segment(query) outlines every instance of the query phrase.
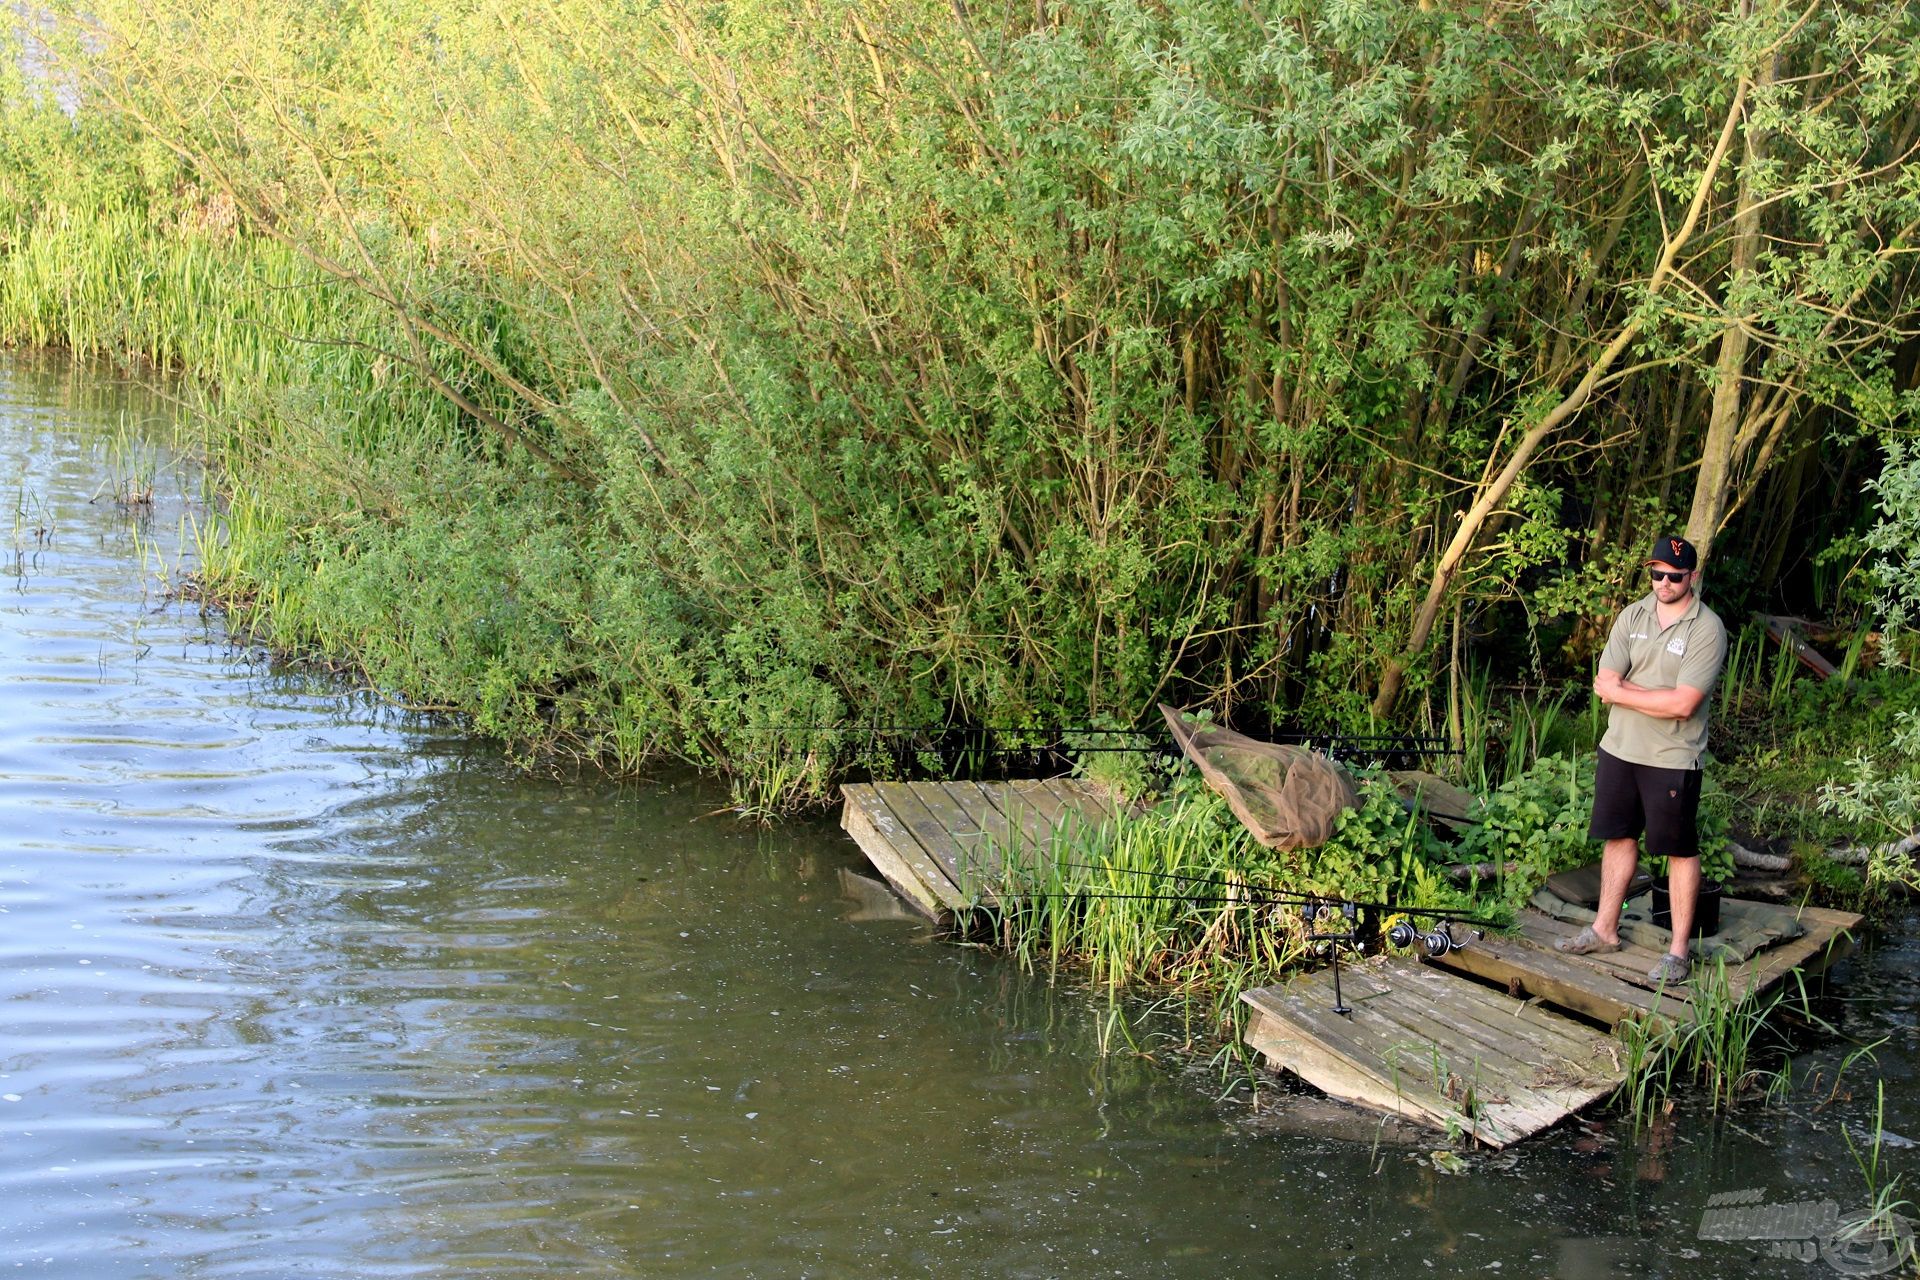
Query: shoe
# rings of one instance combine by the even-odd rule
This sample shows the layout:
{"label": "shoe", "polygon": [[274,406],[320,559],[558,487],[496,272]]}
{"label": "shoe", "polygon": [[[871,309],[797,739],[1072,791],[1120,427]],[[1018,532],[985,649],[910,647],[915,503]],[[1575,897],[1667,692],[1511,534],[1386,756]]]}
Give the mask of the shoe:
{"label": "shoe", "polygon": [[1661,960],[1648,972],[1648,979],[1657,985],[1677,985],[1685,982],[1689,979],[1691,967],[1690,959],[1670,953],[1662,956]]}
{"label": "shoe", "polygon": [[1573,937],[1556,943],[1556,949],[1562,953],[1577,955],[1618,952],[1622,945],[1619,941],[1609,942],[1599,937],[1591,927],[1586,927]]}

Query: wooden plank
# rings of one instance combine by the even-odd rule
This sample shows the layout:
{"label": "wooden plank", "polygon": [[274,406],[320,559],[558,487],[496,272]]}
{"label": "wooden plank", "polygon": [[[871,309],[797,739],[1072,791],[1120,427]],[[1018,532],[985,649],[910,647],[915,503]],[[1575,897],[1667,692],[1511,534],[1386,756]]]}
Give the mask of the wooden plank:
{"label": "wooden plank", "polygon": [[1434,1128],[1445,1128],[1444,1121],[1436,1123],[1430,1106],[1416,1100],[1402,1087],[1326,1048],[1311,1036],[1257,1013],[1247,1032],[1247,1043],[1263,1056],[1274,1069],[1288,1071],[1333,1097]]}
{"label": "wooden plank", "polygon": [[[922,843],[964,899],[970,902],[978,900],[982,883],[961,869],[967,861],[967,852],[978,844],[984,834],[977,822],[963,810],[938,781],[900,784],[905,793],[920,804],[937,830],[937,837],[931,840],[922,835]],[[904,802],[895,801],[897,811]]]}
{"label": "wooden plank", "polygon": [[1487,988],[1471,980],[1409,962],[1393,969],[1394,997],[1369,1005],[1412,1028],[1438,1023],[1437,1043],[1456,1047],[1448,1055],[1452,1061],[1472,1061],[1489,1087],[1481,1097],[1504,1091],[1512,1125],[1537,1132],[1614,1090],[1622,1076],[1617,1056],[1609,1052],[1612,1036]]}
{"label": "wooden plank", "polygon": [[895,840],[894,849],[922,880],[946,910],[960,910],[972,905],[960,892],[930,850],[951,841],[905,784],[894,782],[871,783],[874,795],[906,838]]}
{"label": "wooden plank", "polygon": [[1789,650],[1801,664],[1824,680],[1830,679],[1839,674],[1838,669],[1800,637],[1796,623],[1800,620],[1776,615],[1760,614],[1767,634],[1778,643]]}
{"label": "wooden plank", "polygon": [[1064,821],[1067,810],[1060,792],[1049,785],[1046,780],[1019,783],[1019,792],[1022,800],[1034,808],[1050,832]]}
{"label": "wooden plank", "polygon": [[1853,949],[1852,937],[1829,921],[1808,918],[1803,915],[1802,922],[1809,930],[1802,937],[1764,949],[1744,966],[1737,978],[1734,970],[1729,969],[1729,986],[1744,998],[1762,994],[1786,978],[1796,968],[1805,971],[1808,976],[1816,976]]}
{"label": "wooden plank", "polygon": [[957,870],[961,879],[960,887],[978,897],[1000,883],[1003,860],[1009,856],[1018,856],[1018,831],[977,783],[966,781],[939,784],[979,836],[974,841],[960,840],[962,849]]}
{"label": "wooden plank", "polygon": [[[1452,1124],[1464,1131],[1471,1121],[1434,1089],[1427,1065],[1416,1054],[1387,1056],[1400,1041],[1382,1045],[1374,1025],[1356,1041],[1344,1028],[1329,1029],[1309,1014],[1303,1002],[1285,1000],[1274,989],[1261,989],[1242,996],[1259,1014],[1249,1031],[1248,1042],[1279,1067],[1289,1070],[1328,1094],[1445,1130]],[[1329,1011],[1326,1017],[1344,1021]]]}
{"label": "wooden plank", "polygon": [[[1666,951],[1656,951],[1624,939],[1620,951],[1565,957],[1607,973],[1622,983],[1651,992],[1656,987],[1646,975]],[[1583,926],[1559,920],[1531,910],[1522,910],[1522,933],[1544,951],[1562,957],[1555,944],[1560,940],[1575,936]],[[1668,988],[1665,995],[1684,1004],[1692,1002],[1689,986],[1682,984]]]}
{"label": "wooden plank", "polygon": [[[1727,964],[1729,989],[1744,998],[1764,992],[1797,967],[1817,974],[1839,957],[1827,951],[1832,929],[1856,927],[1861,918],[1855,914],[1811,907],[1794,909],[1777,907],[1781,913],[1792,912],[1808,932],[1797,938],[1785,940],[1762,949],[1749,959]],[[1619,952],[1578,958],[1612,971],[1629,984],[1652,989],[1644,971],[1659,960],[1659,954],[1629,943]],[[1575,935],[1580,926],[1530,909],[1522,912],[1522,929],[1528,937],[1551,947],[1551,940]],[[1668,990],[1667,995],[1686,1004],[1691,1002],[1691,983]],[[1695,958],[1695,970],[1712,959]],[[1764,908],[1774,905],[1751,903]]]}
{"label": "wooden plank", "polygon": [[1020,835],[1017,846],[1023,867],[1031,867],[1052,854],[1052,824],[1030,798],[1033,790],[1038,787],[1051,805],[1052,797],[1041,784],[1030,782],[1010,782],[998,784],[981,784],[982,794],[999,808],[1012,824],[1016,825]]}
{"label": "wooden plank", "polygon": [[[1325,970],[1280,989],[1268,988],[1242,996],[1257,1014],[1247,1040],[1272,1060],[1334,1095],[1447,1129],[1469,1133],[1488,1146],[1503,1146],[1546,1128],[1615,1090],[1622,1073],[1609,1036],[1440,970],[1403,960],[1344,971],[1342,986],[1353,1014],[1333,1014],[1330,976]],[[1462,1105],[1471,1097],[1474,1114],[1468,1117]]]}
{"label": "wooden plank", "polygon": [[1424,962],[1411,967],[1399,977],[1404,986],[1427,993],[1432,1000],[1447,1000],[1449,1009],[1513,1040],[1530,1046],[1538,1053],[1545,1053],[1570,1061],[1583,1063],[1612,1040],[1608,1034],[1549,1011],[1534,998],[1520,999],[1496,990],[1462,974],[1447,973]]}
{"label": "wooden plank", "polygon": [[945,908],[919,873],[909,866],[898,850],[899,844],[917,845],[910,833],[904,832],[875,794],[870,784],[845,784],[842,788],[844,800],[842,826],[873,865],[906,902],[930,918],[937,920]]}
{"label": "wooden plank", "polygon": [[1627,1018],[1657,1011],[1685,1018],[1688,1005],[1670,995],[1657,995],[1624,980],[1612,971],[1588,963],[1593,957],[1573,957],[1544,949],[1530,939],[1484,938],[1429,963],[1485,978],[1503,986],[1566,1008],[1612,1027]]}
{"label": "wooden plank", "polygon": [[[1468,1135],[1489,1146],[1502,1147],[1521,1136],[1511,1110],[1495,1110],[1490,1100],[1500,1098],[1499,1107],[1506,1108],[1505,1095],[1491,1089],[1471,1115],[1466,1107],[1478,1086],[1471,1077],[1470,1063],[1453,1060],[1435,1039],[1404,1028],[1371,1003],[1355,1005],[1352,1015],[1339,1016],[1309,1000],[1296,1011],[1296,1028],[1313,1032],[1323,1048],[1347,1062],[1349,1070],[1367,1069],[1388,1088],[1398,1090],[1415,1106],[1414,1116],[1444,1132]],[[1301,1013],[1318,1014],[1323,1020],[1320,1026],[1304,1027],[1297,1021]],[[1346,1040],[1333,1040],[1334,1033],[1345,1030]]]}
{"label": "wooden plank", "polygon": [[[1536,1096],[1532,1084],[1535,1069],[1525,1056],[1534,1046],[1516,1045],[1473,1024],[1449,1001],[1437,1003],[1425,994],[1398,985],[1393,992],[1368,1004],[1369,1012],[1393,1022],[1411,1039],[1431,1045],[1431,1051],[1449,1078],[1449,1096],[1458,1096],[1464,1108],[1467,1096],[1475,1099],[1481,1108],[1504,1107],[1510,1125],[1530,1131],[1555,1123],[1566,1110]],[[1466,986],[1465,978],[1452,980]]]}
{"label": "wooden plank", "polygon": [[1082,812],[1101,820],[1115,816],[1121,807],[1110,788],[1103,784],[1086,779],[1069,779],[1049,779],[1048,784],[1074,800]]}
{"label": "wooden plank", "polygon": [[1467,1133],[1490,1145],[1503,1146],[1517,1138],[1509,1115],[1471,1117],[1443,1093],[1446,1081],[1435,1078],[1435,1060],[1444,1055],[1433,1040],[1408,1031],[1383,1014],[1373,1011],[1370,999],[1349,995],[1352,1015],[1333,1014],[1330,983],[1324,971],[1293,982],[1282,992],[1268,987],[1241,997],[1267,1016],[1270,1032],[1266,1041],[1282,1045],[1289,1057],[1312,1068],[1295,1072],[1329,1093],[1420,1119],[1436,1128]]}
{"label": "wooden plank", "polygon": [[1099,828],[1113,816],[1114,807],[1104,788],[1076,779],[1050,779],[1044,784],[1059,799],[1061,815],[1056,825],[1065,825],[1072,832],[1084,832]]}
{"label": "wooden plank", "polygon": [[1810,927],[1814,924],[1822,924],[1837,932],[1856,930],[1865,919],[1862,914],[1810,905],[1802,905],[1793,909],[1797,918]]}
{"label": "wooden plank", "polygon": [[1448,975],[1424,965],[1415,965],[1400,977],[1410,996],[1422,994],[1444,1009],[1462,1034],[1486,1046],[1489,1052],[1505,1054],[1503,1065],[1520,1090],[1510,1099],[1540,1119],[1536,1132],[1613,1093],[1625,1075],[1613,1036],[1548,1011],[1531,1002],[1513,999],[1460,976]]}

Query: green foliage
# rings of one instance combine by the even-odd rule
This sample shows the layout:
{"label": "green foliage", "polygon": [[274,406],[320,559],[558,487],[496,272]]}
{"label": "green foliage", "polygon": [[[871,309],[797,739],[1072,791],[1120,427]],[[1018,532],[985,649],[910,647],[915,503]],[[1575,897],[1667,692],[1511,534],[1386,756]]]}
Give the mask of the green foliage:
{"label": "green foliage", "polygon": [[[1878,520],[1864,541],[1874,556],[1869,575],[1877,590],[1873,604],[1889,630],[1894,632],[1911,631],[1920,621],[1920,450],[1915,450],[1909,440],[1898,436],[1888,438],[1882,472],[1868,486],[1877,496]],[[1903,653],[1898,642],[1888,643],[1888,656],[1897,658]]]}
{"label": "green foliage", "polygon": [[[1453,663],[1414,633],[1432,587],[1464,636],[1524,632],[1539,676],[1536,622],[1611,608],[1617,562],[1703,450],[1722,337],[1751,334],[1749,416],[1728,500],[1756,499],[1769,464],[1832,429],[1889,433],[1909,414],[1890,355],[1912,312],[1903,265],[1917,197],[1894,148],[1920,76],[1912,5],[1829,4],[1810,13],[1617,0],[1486,12],[1471,6],[1290,4],[1270,13],[1219,0],[954,6],[929,0],[609,6],[562,0],[527,14],[396,0],[330,9],[211,0],[49,6],[50,69],[37,81],[0,56],[0,336],[188,368],[211,391],[208,447],[231,495],[215,587],[289,648],[350,657],[415,703],[462,708],[513,740],[631,763],[666,753],[727,767],[761,809],[818,799],[858,750],[846,726],[879,715],[889,723],[1139,723],[1157,700],[1246,707],[1318,728],[1365,728],[1386,673],[1405,666],[1404,726],[1431,720]],[[1603,360],[1621,362],[1524,457],[1515,444]],[[1710,159],[1741,84],[1740,139],[1792,138],[1749,163]],[[1434,577],[1462,509],[1481,496],[1498,508],[1477,540]],[[1750,271],[1733,265],[1741,209],[1761,207],[1768,234]],[[1780,501],[1838,508],[1799,467]],[[1704,201],[1685,246],[1668,242],[1696,191]],[[1740,530],[1772,536],[1795,522],[1754,511]],[[1685,280],[1659,274],[1667,249],[1684,250]]]}
{"label": "green foliage", "polygon": [[1499,891],[1502,901],[1516,907],[1524,903],[1549,875],[1593,861],[1599,851],[1586,834],[1593,796],[1594,756],[1551,755],[1538,759],[1531,768],[1501,784],[1481,801],[1472,814],[1476,821],[1461,838],[1460,853],[1468,860],[1493,864],[1499,871]]}
{"label": "green foliage", "polygon": [[1730,833],[1735,809],[1735,800],[1721,783],[1716,770],[1710,768],[1703,777],[1703,789],[1696,825],[1703,877],[1726,884],[1732,880],[1735,870]]}
{"label": "green foliage", "polygon": [[1338,816],[1333,835],[1324,845],[1288,856],[1299,889],[1337,899],[1402,903],[1409,906],[1472,911],[1480,905],[1471,895],[1453,886],[1440,869],[1449,859],[1449,851],[1435,839],[1427,822],[1404,805],[1388,776],[1362,769],[1356,779],[1361,803]]}
{"label": "green foliage", "polygon": [[1858,871],[1835,860],[1825,850],[1809,845],[1795,848],[1795,861],[1802,879],[1815,893],[1821,901],[1855,904],[1864,900],[1867,888],[1865,879]]}
{"label": "green foliage", "polygon": [[1877,898],[1893,890],[1920,891],[1920,792],[1920,711],[1901,712],[1898,727],[1886,749],[1875,754],[1859,753],[1848,762],[1850,777],[1843,781],[1830,781],[1822,786],[1818,803],[1822,812],[1837,815],[1867,841],[1865,875],[1867,894]]}

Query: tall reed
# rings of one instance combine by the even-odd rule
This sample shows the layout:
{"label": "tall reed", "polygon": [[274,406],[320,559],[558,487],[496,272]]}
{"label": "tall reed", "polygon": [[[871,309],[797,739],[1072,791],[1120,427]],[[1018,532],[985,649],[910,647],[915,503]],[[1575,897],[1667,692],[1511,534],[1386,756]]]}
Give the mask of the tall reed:
{"label": "tall reed", "polygon": [[1250,982],[1277,973],[1303,956],[1308,945],[1298,916],[1261,901],[1263,892],[1286,887],[1289,872],[1276,855],[1256,844],[1219,801],[1209,797],[1180,799],[1136,818],[1056,828],[1045,847],[1017,846],[1000,852],[1001,871],[988,896],[998,905],[990,926],[1001,944],[1023,964],[1057,973],[1070,967],[1111,990],[1134,985],[1160,987],[1199,997],[1210,1036],[1232,1030],[1238,993]]}
{"label": "tall reed", "polygon": [[[1775,1097],[1791,1080],[1784,1067],[1764,1067],[1755,1062],[1764,1036],[1774,1029],[1787,994],[1784,990],[1754,999],[1732,989],[1723,958],[1695,964],[1688,1012],[1679,1018],[1656,1014],[1622,1023],[1617,1032],[1624,1048],[1625,1076],[1614,1097],[1640,1127],[1651,1121],[1668,1103],[1678,1086],[1689,1083],[1702,1085],[1714,1111],[1727,1109],[1752,1096]],[[1796,1008],[1809,1018],[1803,989]]]}

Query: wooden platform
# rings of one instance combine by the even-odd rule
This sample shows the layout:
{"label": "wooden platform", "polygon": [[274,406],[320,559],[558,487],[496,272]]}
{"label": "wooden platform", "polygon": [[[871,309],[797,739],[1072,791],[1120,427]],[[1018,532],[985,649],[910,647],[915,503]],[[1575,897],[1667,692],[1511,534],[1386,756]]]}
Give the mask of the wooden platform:
{"label": "wooden platform", "polygon": [[[1483,939],[1434,963],[1505,986],[1510,993],[1534,997],[1612,1027],[1627,1018],[1655,1014],[1686,1017],[1692,989],[1690,983],[1656,993],[1646,975],[1661,953],[1629,943],[1616,953],[1571,957],[1554,950],[1555,943],[1578,932],[1580,927],[1529,908],[1521,913],[1516,936]],[[1863,919],[1857,914],[1814,907],[1748,903],[1746,909],[1774,911],[1797,919],[1806,932],[1801,936],[1763,949],[1748,960],[1727,964],[1729,989],[1745,1000],[1768,992],[1796,971],[1808,978],[1819,974],[1853,949],[1852,932]],[[1695,972],[1706,962],[1696,959]]]}
{"label": "wooden platform", "polygon": [[[1691,983],[1656,991],[1646,975],[1659,953],[1629,944],[1617,953],[1568,957],[1553,947],[1580,927],[1528,908],[1515,936],[1482,938],[1436,961],[1377,958],[1343,970],[1343,988],[1352,1016],[1335,1015],[1330,969],[1242,995],[1256,1013],[1245,1037],[1274,1067],[1290,1071],[1333,1096],[1501,1147],[1539,1130],[1611,1092],[1621,1078],[1617,1043],[1609,1033],[1569,1014],[1611,1029],[1627,1018],[1690,1016]],[[1726,967],[1730,989],[1746,1000],[1763,995],[1795,973],[1814,977],[1851,950],[1860,915],[1818,908],[1766,907],[1796,917],[1807,932]]]}
{"label": "wooden platform", "polygon": [[1284,986],[1249,991],[1241,997],[1254,1011],[1245,1039],[1275,1066],[1295,1073],[1327,1094],[1499,1148],[1546,1128],[1615,1089],[1623,1075],[1617,1044],[1608,1033],[1405,956],[1343,965],[1341,986],[1351,1015],[1336,1014],[1330,969],[1303,976]]}
{"label": "wooden platform", "polygon": [[998,878],[1001,857],[1009,850],[1049,848],[1056,829],[1097,825],[1113,812],[1105,789],[1079,780],[1057,779],[998,783],[942,782],[846,784],[842,788],[845,801],[841,823],[880,873],[915,908],[933,919],[980,903]]}
{"label": "wooden platform", "polygon": [[[1579,928],[1529,908],[1512,936],[1481,938],[1437,961],[1381,957],[1343,966],[1343,990],[1352,1014],[1336,1014],[1330,969],[1242,994],[1253,1011],[1246,1038],[1273,1066],[1293,1072],[1329,1095],[1497,1147],[1509,1145],[1612,1093],[1623,1077],[1619,1046],[1609,1031],[1627,1018],[1689,1016],[1690,985],[1656,991],[1646,977],[1659,954],[1634,944],[1607,955],[1567,956],[1553,945]],[[1103,789],[1075,780],[846,784],[842,824],[885,879],[915,909],[934,920],[991,901],[1004,856],[1050,848],[1057,832],[1100,824],[1114,809]],[[1727,967],[1731,989],[1746,999],[1768,992],[1793,973],[1817,974],[1850,950],[1859,915],[1816,908],[1745,904],[1745,909],[1795,916],[1806,932]]]}

